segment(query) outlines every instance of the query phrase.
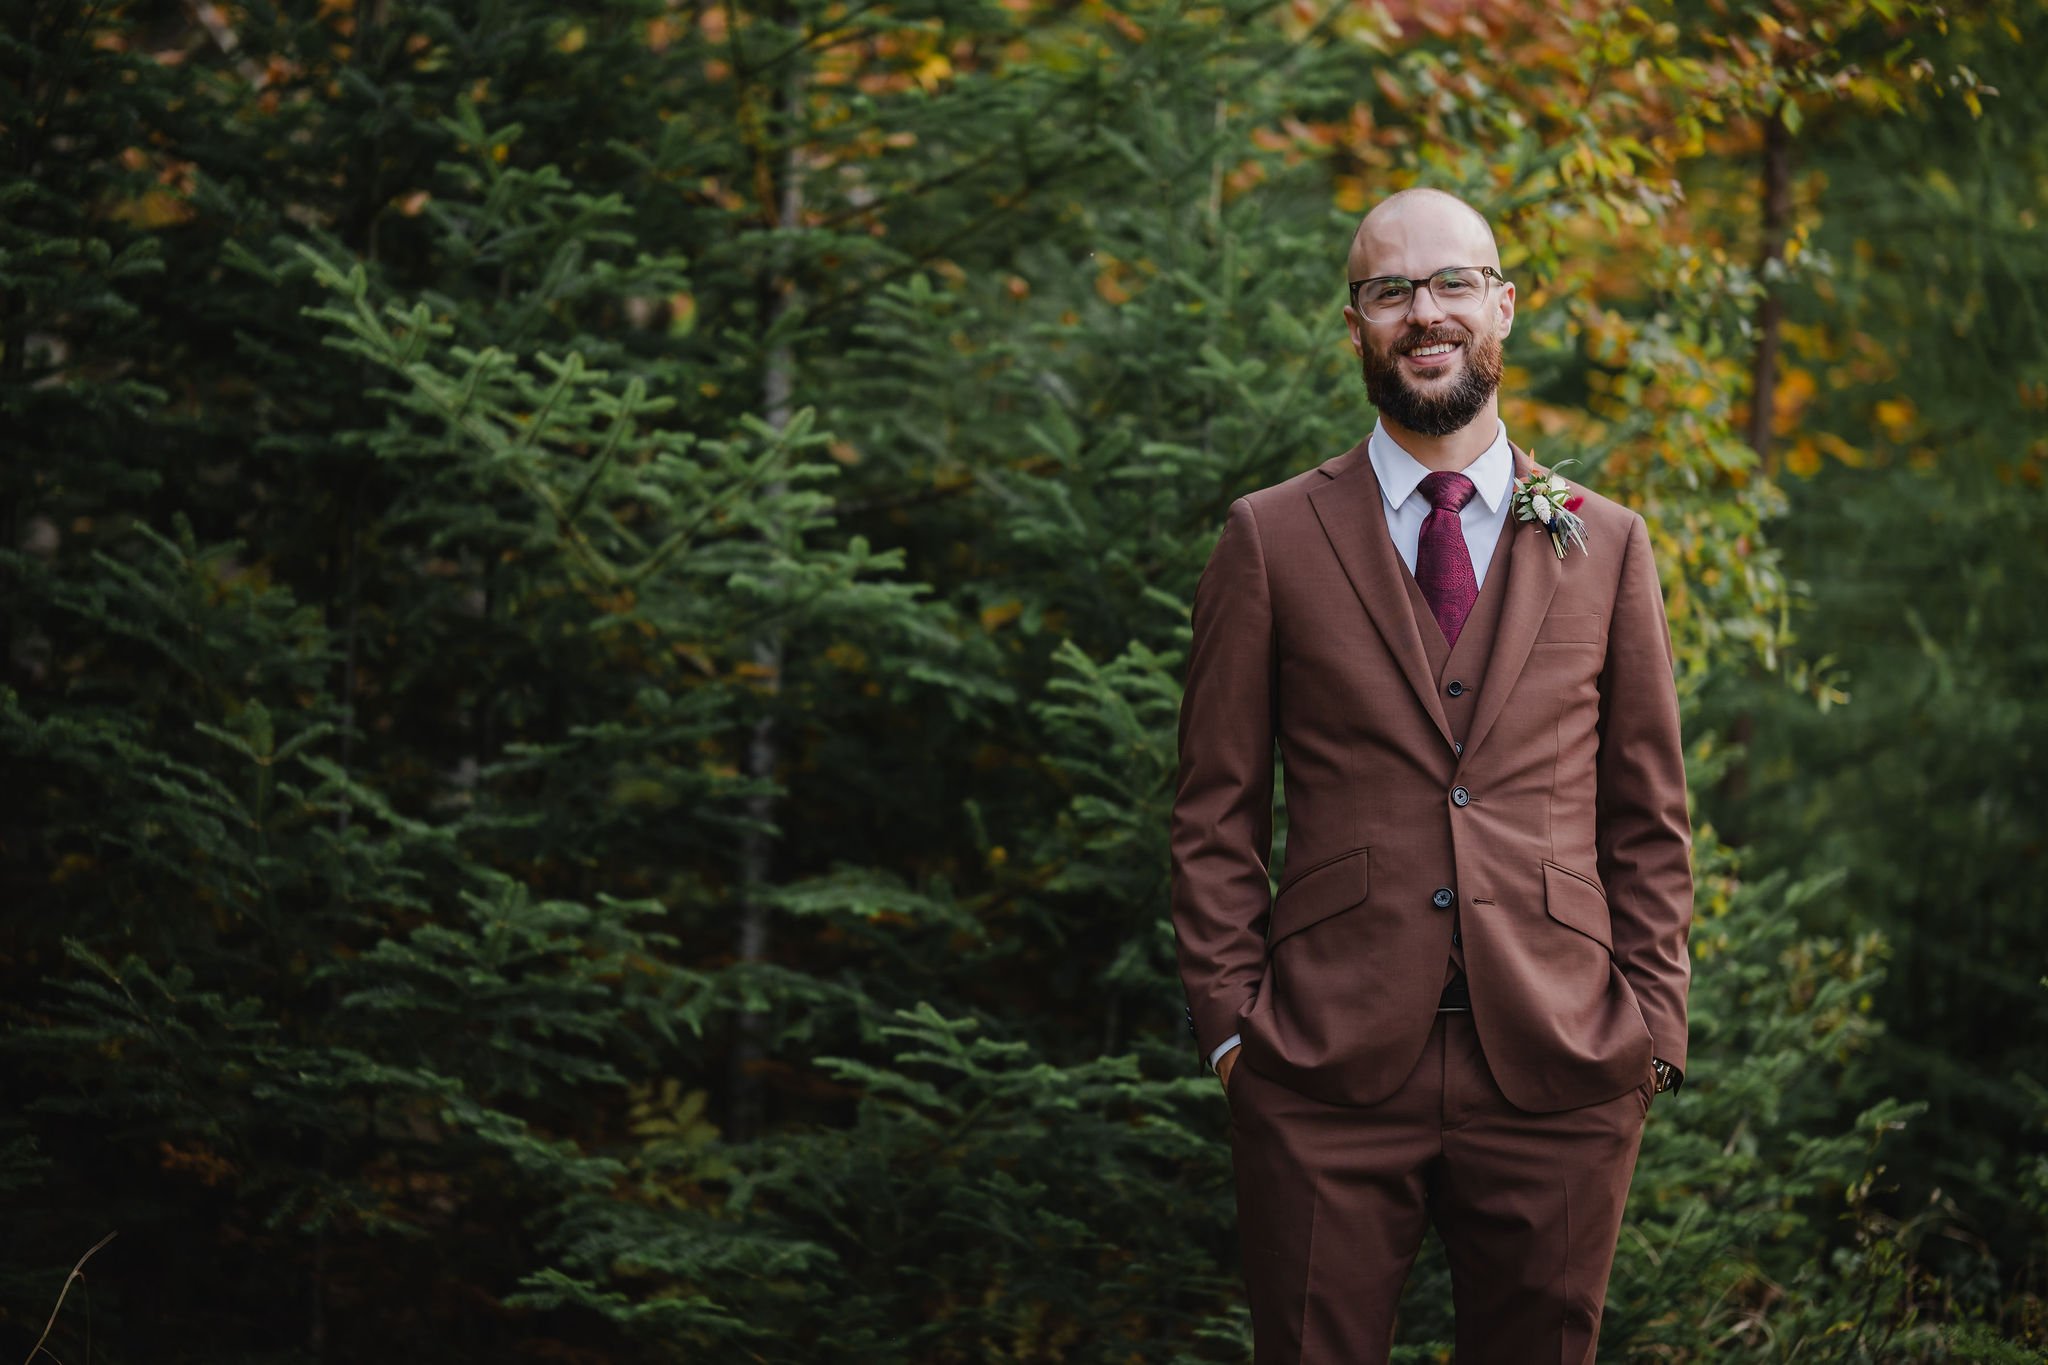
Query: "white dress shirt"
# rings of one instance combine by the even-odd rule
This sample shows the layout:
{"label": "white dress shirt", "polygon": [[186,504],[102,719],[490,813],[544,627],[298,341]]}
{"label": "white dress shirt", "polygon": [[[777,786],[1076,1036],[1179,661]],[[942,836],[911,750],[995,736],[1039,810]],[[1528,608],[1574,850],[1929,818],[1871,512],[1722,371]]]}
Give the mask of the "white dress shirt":
{"label": "white dress shirt", "polygon": [[[1387,528],[1395,547],[1411,576],[1414,572],[1421,528],[1432,507],[1427,497],[1417,491],[1420,481],[1431,472],[1393,440],[1378,422],[1368,441],[1368,453],[1382,491]],[[1509,506],[1513,474],[1513,459],[1504,424],[1499,424],[1493,443],[1462,471],[1474,484],[1477,495],[1467,501],[1458,514],[1477,583],[1482,586]],[[1241,1035],[1232,1034],[1211,1053],[1209,1063],[1213,1071],[1223,1055],[1241,1042]]]}

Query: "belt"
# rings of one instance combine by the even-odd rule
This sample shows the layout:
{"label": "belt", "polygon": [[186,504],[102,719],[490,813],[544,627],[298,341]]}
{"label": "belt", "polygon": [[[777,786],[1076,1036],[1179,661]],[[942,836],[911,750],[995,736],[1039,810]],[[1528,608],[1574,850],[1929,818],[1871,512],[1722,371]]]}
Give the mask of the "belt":
{"label": "belt", "polygon": [[1438,1012],[1453,1011],[1470,1012],[1471,1005],[1467,980],[1464,974],[1461,972],[1443,987],[1438,1006]]}

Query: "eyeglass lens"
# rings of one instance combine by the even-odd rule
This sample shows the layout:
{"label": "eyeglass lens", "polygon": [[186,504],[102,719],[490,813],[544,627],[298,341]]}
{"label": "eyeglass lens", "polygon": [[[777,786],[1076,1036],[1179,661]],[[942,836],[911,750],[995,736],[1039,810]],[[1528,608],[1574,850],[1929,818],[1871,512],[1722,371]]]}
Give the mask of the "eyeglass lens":
{"label": "eyeglass lens", "polygon": [[[1479,267],[1455,267],[1439,271],[1424,281],[1438,306],[1450,312],[1468,311],[1478,306],[1484,298],[1486,276]],[[1393,314],[1407,309],[1418,286],[1417,282],[1402,278],[1386,278],[1366,282],[1359,292],[1359,306],[1373,314]]]}

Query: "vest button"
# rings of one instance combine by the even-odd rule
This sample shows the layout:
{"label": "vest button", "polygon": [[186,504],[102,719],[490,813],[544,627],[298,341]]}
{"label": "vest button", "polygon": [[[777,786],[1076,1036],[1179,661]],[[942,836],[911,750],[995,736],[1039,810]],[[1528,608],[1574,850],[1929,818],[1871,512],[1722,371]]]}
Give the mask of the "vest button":
{"label": "vest button", "polygon": [[1455,929],[1452,936],[1452,945],[1455,947],[1462,947],[1461,932]]}
{"label": "vest button", "polygon": [[1462,741],[1454,741],[1454,754],[1462,756],[1463,748]]}
{"label": "vest button", "polygon": [[1456,697],[1462,695],[1465,689],[1461,681],[1453,680],[1448,685],[1446,689],[1449,696]]}
{"label": "vest button", "polygon": [[1466,788],[1461,785],[1453,788],[1451,795],[1451,799],[1454,805],[1462,808],[1469,804],[1470,796]]}
{"label": "vest button", "polygon": [[1431,899],[1433,906],[1438,909],[1447,909],[1451,907],[1455,898],[1454,894],[1449,887],[1439,887],[1433,893]]}

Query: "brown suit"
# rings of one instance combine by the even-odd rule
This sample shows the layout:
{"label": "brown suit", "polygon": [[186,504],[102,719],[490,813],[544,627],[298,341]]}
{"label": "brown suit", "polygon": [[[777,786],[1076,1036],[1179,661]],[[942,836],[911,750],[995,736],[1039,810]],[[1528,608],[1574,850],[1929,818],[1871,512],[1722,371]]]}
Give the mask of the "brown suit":
{"label": "brown suit", "polygon": [[[1684,1069],[1692,885],[1683,765],[1667,623],[1645,526],[1638,515],[1589,491],[1581,508],[1591,548],[1558,560],[1541,528],[1509,516],[1478,601],[1454,650],[1444,640],[1388,535],[1378,482],[1364,443],[1315,469],[1237,500],[1196,593],[1172,834],[1174,923],[1193,1032],[1203,1058],[1234,1032],[1244,1047],[1230,1084],[1233,1125],[1258,1101],[1259,1146],[1239,1149],[1240,1216],[1261,1359],[1383,1359],[1384,1342],[1303,1344],[1317,1335],[1389,1331],[1413,1209],[1441,1202],[1442,1143],[1417,1156],[1420,1172],[1377,1171],[1346,1187],[1378,1192],[1336,1198],[1326,1180],[1356,1144],[1305,1135],[1326,1119],[1371,1127],[1390,1154],[1389,1115],[1431,1112],[1453,1133],[1452,1108],[1484,1099],[1517,1134],[1497,1150],[1532,1167],[1581,1160],[1564,1135],[1549,1149],[1536,1115],[1558,1115],[1554,1132],[1601,1130],[1597,1162],[1620,1173],[1600,1188],[1606,1252],[1572,1245],[1583,1275],[1541,1292],[1572,1301],[1566,1336],[1590,1350],[1655,1055]],[[1393,1284],[1334,1284],[1328,1297],[1272,1276],[1325,1277],[1287,1219],[1312,1223],[1320,1246],[1367,1223],[1399,1225],[1381,1255],[1358,1257],[1359,1274]],[[1277,896],[1268,878],[1274,743],[1284,763],[1289,848]],[[1498,1209],[1470,1248],[1432,1207],[1457,1268],[1480,1266],[1504,1244]],[[1437,999],[1453,961],[1469,978],[1471,1014],[1439,1015]],[[1507,1223],[1564,1219],[1562,1176],[1555,1207],[1510,1210]],[[1362,1293],[1389,1301],[1326,1314],[1320,1299]],[[1287,1214],[1277,1181],[1310,1203]],[[1551,1255],[1535,1233],[1517,1256]],[[1533,467],[1515,450],[1517,478]]]}

